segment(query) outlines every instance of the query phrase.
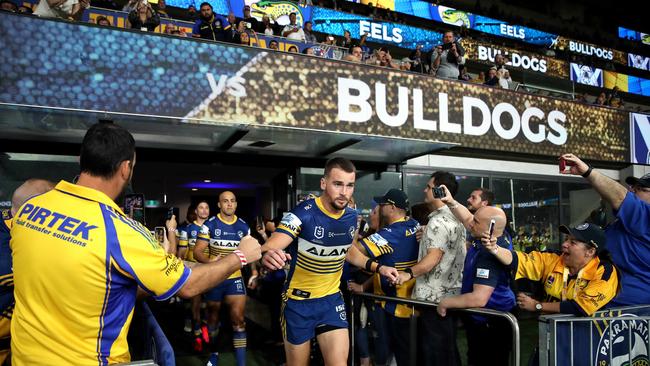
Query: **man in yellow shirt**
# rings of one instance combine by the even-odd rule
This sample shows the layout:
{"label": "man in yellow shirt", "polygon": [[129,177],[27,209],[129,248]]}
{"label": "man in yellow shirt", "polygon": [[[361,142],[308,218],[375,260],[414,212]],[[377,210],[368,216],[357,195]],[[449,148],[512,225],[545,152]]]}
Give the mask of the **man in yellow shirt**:
{"label": "man in yellow shirt", "polygon": [[494,239],[482,238],[483,245],[502,263],[516,269],[516,279],[525,278],[543,283],[547,298],[538,301],[523,293],[517,295],[517,305],[524,310],[590,316],[614,298],[618,289],[618,277],[617,270],[609,260],[601,260],[606,241],[604,231],[594,224],[584,223],[573,227],[561,226],[560,231],[568,236],[561,246],[561,253],[543,252],[534,251],[529,253],[508,250],[497,246]]}
{"label": "man in yellow shirt", "polygon": [[177,294],[183,297],[191,297],[215,286],[243,265],[261,258],[260,245],[251,237],[242,238],[238,250],[219,261],[187,268],[181,260],[165,252],[146,228],[126,216],[114,202],[130,181],[135,163],[135,141],[128,131],[111,123],[99,123],[89,129],[82,143],[80,158],[80,174],[77,185],[62,181],[51,191],[27,200],[18,210],[13,220],[10,243],[13,255],[15,308],[11,326],[12,365],[103,365],[130,361],[126,337],[133,313],[138,287],[161,301]]}

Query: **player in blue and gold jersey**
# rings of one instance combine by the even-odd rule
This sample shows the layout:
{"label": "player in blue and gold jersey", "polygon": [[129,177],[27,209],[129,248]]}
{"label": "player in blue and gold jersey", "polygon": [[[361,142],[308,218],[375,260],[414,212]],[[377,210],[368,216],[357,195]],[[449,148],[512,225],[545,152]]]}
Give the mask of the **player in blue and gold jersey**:
{"label": "player in blue and gold jersey", "polygon": [[[380,217],[385,226],[376,233],[369,236],[361,241],[363,252],[383,265],[394,267],[401,271],[408,271],[410,267],[417,263],[419,246],[415,235],[419,229],[420,225],[417,221],[406,216],[409,205],[407,195],[399,189],[391,189],[383,196],[375,197],[374,201],[380,206],[379,211]],[[409,319],[413,312],[411,307],[393,302],[381,302],[380,307],[376,307],[375,320],[379,327],[380,339],[384,344],[376,349],[377,365],[384,365],[388,360],[389,350],[393,350],[398,366],[411,364],[409,348],[409,332],[410,328]],[[374,280],[374,288],[375,294],[394,297],[410,298],[415,282],[413,278],[397,287],[385,278],[376,274]]]}
{"label": "player in blue and gold jersey", "polygon": [[9,354],[10,346],[10,324],[15,303],[13,293],[14,288],[13,285],[12,255],[10,247],[10,231],[12,224],[12,217],[16,214],[16,210],[28,199],[51,190],[55,186],[52,182],[40,179],[29,179],[14,191],[11,202],[12,204],[11,209],[0,210],[0,365],[2,365]]}
{"label": "player in blue and gold jersey", "polygon": [[27,200],[17,211],[12,223],[10,245],[13,255],[15,308],[11,323],[12,365],[103,365],[131,361],[126,337],[133,314],[138,288],[160,300],[173,296],[192,297],[218,284],[248,261],[253,261],[260,257],[259,244],[251,237],[242,239],[239,250],[216,263],[194,265],[191,270],[172,254],[167,254],[147,229],[124,214],[114,201],[130,182],[135,162],[135,141],[128,131],[112,123],[98,123],[89,129],[82,142],[80,160],[80,173],[77,185],[62,181],[51,191]]}
{"label": "player in blue and gold jersey", "polygon": [[[178,257],[190,262],[197,262],[194,256],[194,250],[196,243],[199,238],[209,240],[209,232],[205,223],[208,219],[210,214],[210,209],[208,203],[204,201],[199,201],[192,214],[188,214],[188,223],[180,233]],[[191,299],[191,308],[193,327],[194,341],[193,348],[199,352],[203,350],[203,344],[209,342],[209,337],[206,325],[201,322],[201,308],[202,296],[197,296]],[[207,247],[203,252],[208,253]]]}
{"label": "player in blue and gold jersey", "polygon": [[[200,262],[206,263],[212,261],[216,261],[229,254],[237,248],[242,237],[250,235],[250,229],[244,221],[236,216],[237,202],[234,192],[226,191],[219,195],[218,206],[220,210],[216,217],[212,217],[205,224],[209,233],[209,241],[200,236],[194,249],[196,259]],[[203,295],[207,303],[207,319],[210,336],[213,340],[217,336],[220,306],[223,301],[230,308],[230,317],[233,329],[233,345],[238,366],[245,365],[246,345],[246,337],[244,316],[246,300],[246,291],[241,271],[236,271],[225,281]],[[209,247],[209,254],[204,253]]]}
{"label": "player in blue and gold jersey", "polygon": [[285,349],[288,365],[307,365],[309,361],[310,339],[316,336],[326,365],[347,365],[349,347],[345,306],[339,287],[343,264],[345,260],[359,267],[366,267],[369,271],[378,272],[395,280],[397,273],[395,269],[372,261],[353,245],[357,230],[357,212],[347,207],[354,190],[356,171],[354,165],[345,158],[333,158],[326,163],[324,176],[321,180],[322,196],[306,200],[285,215],[279,226],[263,247],[264,254],[263,265],[272,270],[281,269],[289,261],[289,269],[286,282],[281,321],[284,329]]}

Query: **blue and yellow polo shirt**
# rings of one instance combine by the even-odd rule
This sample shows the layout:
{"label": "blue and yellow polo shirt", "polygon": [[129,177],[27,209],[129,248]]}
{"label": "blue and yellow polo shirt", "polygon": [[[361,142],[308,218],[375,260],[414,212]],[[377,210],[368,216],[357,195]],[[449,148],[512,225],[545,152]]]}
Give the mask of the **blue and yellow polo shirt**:
{"label": "blue and yellow polo shirt", "polygon": [[127,217],[109,197],[96,190],[62,181],[53,190],[29,200],[18,209],[13,221],[10,244],[13,254],[15,309],[11,325],[13,365],[103,365],[130,361],[126,337],[133,313],[138,286],[159,300],[168,299],[181,288],[190,276],[190,269],[172,254],[167,254],[145,227]]}
{"label": "blue and yellow polo shirt", "polygon": [[535,281],[542,281],[546,295],[545,302],[560,302],[560,312],[578,315],[590,316],[613,299],[618,290],[618,276],[616,268],[610,263],[605,261],[601,262],[598,257],[591,259],[576,276],[570,276],[568,269],[564,264],[561,255],[553,252],[541,252],[535,251],[528,253],[513,251],[513,261],[510,265],[517,270],[515,279],[525,278]]}

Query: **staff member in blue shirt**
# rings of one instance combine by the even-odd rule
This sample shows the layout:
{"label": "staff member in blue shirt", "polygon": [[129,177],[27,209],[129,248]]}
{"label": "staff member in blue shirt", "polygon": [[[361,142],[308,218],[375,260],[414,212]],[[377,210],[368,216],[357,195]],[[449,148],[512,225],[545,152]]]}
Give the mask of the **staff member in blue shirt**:
{"label": "staff member in blue shirt", "polygon": [[571,168],[562,174],[580,175],[586,179],[605,201],[609,203],[613,208],[616,220],[606,228],[607,245],[614,263],[617,267],[621,276],[620,281],[621,289],[618,295],[609,303],[609,307],[643,304],[650,304],[650,293],[647,288],[650,281],[650,174],[645,174],[642,178],[628,177],[625,181],[630,187],[629,189],[594,169],[573,154],[564,154],[559,158],[565,160],[567,166]]}

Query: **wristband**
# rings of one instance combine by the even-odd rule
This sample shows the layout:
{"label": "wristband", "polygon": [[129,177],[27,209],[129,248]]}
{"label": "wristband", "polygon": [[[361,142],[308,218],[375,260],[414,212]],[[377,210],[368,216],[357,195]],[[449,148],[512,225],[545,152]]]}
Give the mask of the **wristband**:
{"label": "wristband", "polygon": [[414,275],[412,271],[411,267],[404,269],[404,272],[410,275],[410,279],[409,280],[414,278]]}
{"label": "wristband", "polygon": [[590,165],[588,165],[588,170],[584,173],[580,175],[585,178],[590,177],[588,176],[592,173],[593,167]]}
{"label": "wristband", "polygon": [[455,203],[452,205],[448,205],[448,208],[451,210],[457,209],[456,208],[460,205],[455,201],[451,201]]}
{"label": "wristband", "polygon": [[379,270],[383,265],[379,263],[377,263],[377,266],[375,270],[375,273],[379,273]]}
{"label": "wristband", "polygon": [[233,254],[237,255],[240,261],[241,265],[241,267],[245,266],[247,263],[247,261],[245,256],[240,250],[237,250],[233,251]]}
{"label": "wristband", "polygon": [[373,260],[369,258],[366,263],[365,266],[366,271],[369,272],[373,272],[371,266],[373,262]]}

